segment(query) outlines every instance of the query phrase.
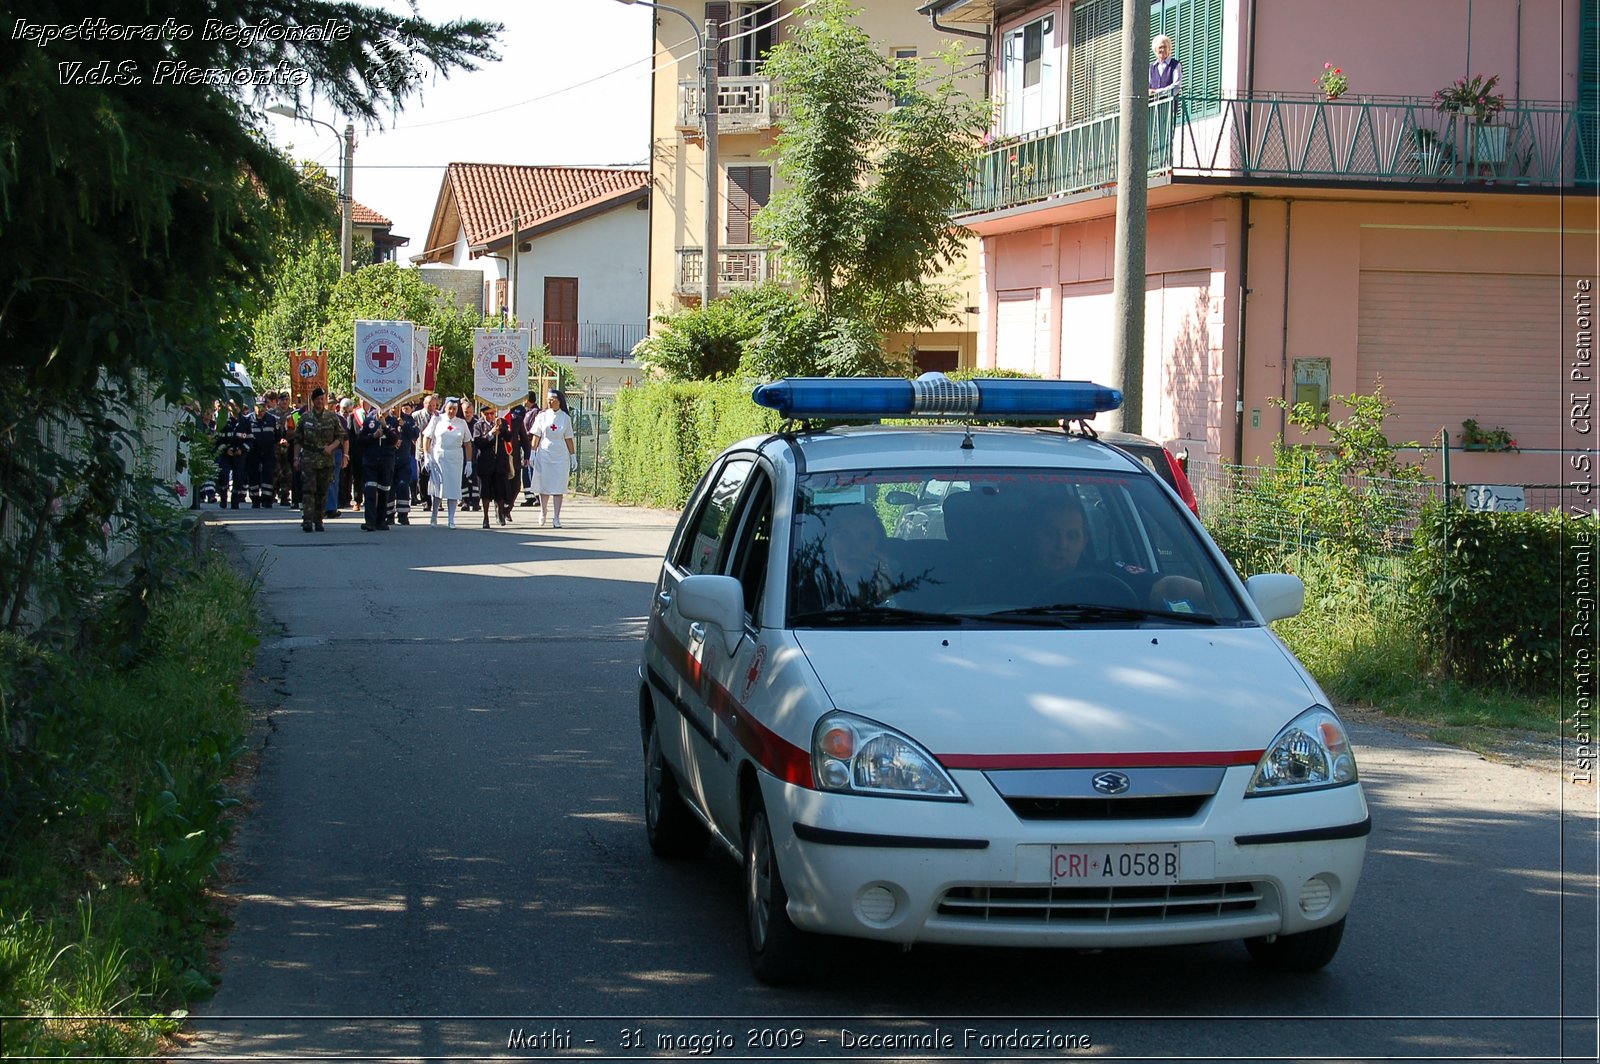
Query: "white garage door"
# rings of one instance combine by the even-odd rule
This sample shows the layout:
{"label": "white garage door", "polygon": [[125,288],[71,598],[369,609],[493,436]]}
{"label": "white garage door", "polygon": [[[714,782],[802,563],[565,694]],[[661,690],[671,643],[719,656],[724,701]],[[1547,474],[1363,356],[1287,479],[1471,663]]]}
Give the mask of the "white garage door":
{"label": "white garage door", "polygon": [[1043,345],[1038,344],[1037,327],[1037,294],[1033,289],[1019,292],[998,292],[996,356],[998,368],[1020,372],[1037,373],[1036,353]]}
{"label": "white garage door", "polygon": [[1458,439],[1463,419],[1472,418],[1486,428],[1505,427],[1522,447],[1559,447],[1560,432],[1562,287],[1558,276],[1534,275],[1395,272],[1363,270],[1359,281],[1358,390],[1370,394],[1381,375],[1385,394],[1395,402],[1385,430],[1391,440],[1427,443],[1442,428]]}

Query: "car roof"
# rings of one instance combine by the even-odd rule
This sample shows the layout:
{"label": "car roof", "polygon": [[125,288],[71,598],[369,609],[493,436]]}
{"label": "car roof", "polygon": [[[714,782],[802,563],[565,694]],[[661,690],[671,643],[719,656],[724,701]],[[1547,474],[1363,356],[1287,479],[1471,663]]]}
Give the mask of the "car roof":
{"label": "car roof", "polygon": [[[876,468],[922,468],[970,463],[985,466],[1047,467],[1149,473],[1148,469],[1122,453],[1086,437],[1068,434],[1053,428],[966,427],[959,425],[893,426],[875,425],[781,434],[758,441],[768,453],[774,444],[796,447],[802,454],[806,473],[858,469],[867,463]],[[969,434],[973,444],[969,451],[962,446]]]}

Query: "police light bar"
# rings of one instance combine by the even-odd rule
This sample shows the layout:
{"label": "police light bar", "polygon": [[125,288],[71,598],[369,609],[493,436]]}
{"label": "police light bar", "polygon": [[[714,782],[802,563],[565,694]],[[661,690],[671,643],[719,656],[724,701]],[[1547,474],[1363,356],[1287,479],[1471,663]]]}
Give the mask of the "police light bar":
{"label": "police light bar", "polygon": [[1091,418],[1097,413],[1120,408],[1123,396],[1118,390],[1088,382],[1010,378],[984,378],[957,382],[939,373],[927,373],[913,381],[900,378],[789,378],[755,388],[753,402],[775,410],[785,418],[977,417],[986,418],[1049,419]]}

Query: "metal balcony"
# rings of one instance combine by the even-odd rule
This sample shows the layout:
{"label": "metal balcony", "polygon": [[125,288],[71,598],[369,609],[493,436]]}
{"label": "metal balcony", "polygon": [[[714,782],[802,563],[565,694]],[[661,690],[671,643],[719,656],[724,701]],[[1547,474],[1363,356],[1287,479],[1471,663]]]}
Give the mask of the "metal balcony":
{"label": "metal balcony", "polygon": [[[774,114],[771,102],[771,78],[750,76],[746,77],[720,77],[717,83],[717,119],[719,133],[733,133],[765,130],[772,126]],[[677,128],[682,133],[700,133],[702,86],[699,81],[687,80],[679,82]]]}
{"label": "metal balcony", "polygon": [[[1225,182],[1264,179],[1303,181],[1308,184],[1445,185],[1455,187],[1555,189],[1594,184],[1600,173],[1598,114],[1568,104],[1528,101],[1508,107],[1482,125],[1461,114],[1438,112],[1427,97],[1349,97],[1331,101],[1316,95],[1278,94],[1256,97],[1188,96],[1151,102],[1149,172],[1152,177],[1206,178]],[[1111,114],[1077,124],[1040,131],[988,145],[969,170],[967,203],[959,215],[999,210],[1115,185],[1118,116]]]}
{"label": "metal balcony", "polygon": [[[755,287],[775,277],[775,257],[771,248],[765,245],[733,245],[718,247],[719,272],[718,277],[718,290]],[[676,270],[675,293],[682,295],[699,295],[703,284],[704,252],[702,247],[681,247],[676,250]]]}

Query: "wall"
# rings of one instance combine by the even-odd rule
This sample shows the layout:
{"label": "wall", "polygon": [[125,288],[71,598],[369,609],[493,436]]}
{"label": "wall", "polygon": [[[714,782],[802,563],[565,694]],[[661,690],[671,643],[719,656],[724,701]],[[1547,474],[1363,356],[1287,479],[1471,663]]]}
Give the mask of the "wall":
{"label": "wall", "polygon": [[617,324],[642,324],[646,317],[645,291],[649,211],[639,210],[630,202],[576,223],[533,238],[531,251],[521,253],[518,261],[516,307],[518,320],[525,323],[544,321],[544,277],[578,277],[578,321]]}
{"label": "wall", "polygon": [[1313,3],[1308,0],[1260,0],[1255,4],[1256,30],[1255,85],[1259,93],[1271,90],[1311,92],[1325,61],[1343,68],[1350,78],[1349,94],[1427,95],[1465,75],[1497,75],[1508,103],[1517,100],[1572,100],[1576,99],[1579,31],[1579,4],[1544,0],[1347,0],[1336,4]]}

